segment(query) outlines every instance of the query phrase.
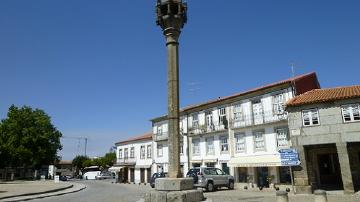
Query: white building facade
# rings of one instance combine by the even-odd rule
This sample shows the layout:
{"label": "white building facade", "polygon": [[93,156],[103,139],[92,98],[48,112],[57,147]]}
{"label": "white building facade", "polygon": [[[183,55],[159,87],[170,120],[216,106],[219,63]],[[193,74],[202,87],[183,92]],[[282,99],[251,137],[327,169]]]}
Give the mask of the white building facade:
{"label": "white building facade", "polygon": [[[237,183],[251,184],[255,186],[267,187],[272,183],[290,183],[289,167],[281,167],[279,149],[290,148],[287,114],[284,110],[285,103],[297,94],[303,93],[312,89],[320,88],[315,72],[289,79],[230,96],[187,107],[181,110],[180,122],[182,145],[181,165],[185,176],[189,168],[203,166],[220,168],[234,176]],[[166,172],[168,159],[167,142],[168,133],[166,115],[152,120],[153,131],[154,135],[155,162],[158,171],[162,169]]]}
{"label": "white building facade", "polygon": [[153,156],[153,148],[152,133],[148,133],[143,135],[132,138],[127,140],[121,141],[115,144],[117,148],[116,153],[117,159],[116,166],[120,168],[118,173],[119,179],[118,181],[122,183],[132,182],[135,183],[149,183],[152,174]]}

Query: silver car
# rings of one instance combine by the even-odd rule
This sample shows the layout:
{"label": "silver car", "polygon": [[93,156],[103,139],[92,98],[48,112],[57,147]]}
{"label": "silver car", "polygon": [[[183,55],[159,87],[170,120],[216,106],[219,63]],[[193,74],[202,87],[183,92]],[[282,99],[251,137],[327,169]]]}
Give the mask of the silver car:
{"label": "silver car", "polygon": [[220,169],[211,167],[197,167],[189,170],[187,174],[187,177],[192,177],[194,180],[194,185],[195,187],[199,187],[206,188],[206,190],[211,192],[220,187],[226,187],[230,189],[234,189],[234,177],[230,175],[227,174]]}

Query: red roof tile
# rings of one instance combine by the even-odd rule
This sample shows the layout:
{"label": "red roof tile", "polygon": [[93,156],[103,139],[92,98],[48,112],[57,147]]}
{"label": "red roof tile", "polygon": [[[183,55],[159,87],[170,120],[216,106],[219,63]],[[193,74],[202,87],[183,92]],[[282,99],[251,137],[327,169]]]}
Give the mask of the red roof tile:
{"label": "red roof tile", "polygon": [[181,111],[185,111],[190,109],[204,105],[210,104],[218,102],[235,97],[244,95],[248,94],[261,90],[273,87],[284,84],[294,82],[296,83],[299,80],[303,79],[303,78],[316,75],[316,73],[315,72],[311,72],[311,73],[300,75],[273,83],[262,86],[252,89],[242,92],[216,99],[210,101],[195,105],[191,105],[183,108]]}
{"label": "red roof tile", "polygon": [[318,89],[312,90],[300,95],[295,97],[287,102],[287,107],[299,106],[302,105],[313,104],[317,103],[334,101],[360,97],[360,84],[355,86],[342,87],[323,89]]}
{"label": "red roof tile", "polygon": [[147,132],[149,133],[146,133],[142,135],[137,136],[129,138],[129,139],[117,142],[116,144],[122,144],[126,143],[139,141],[144,140],[152,140],[152,132]]}

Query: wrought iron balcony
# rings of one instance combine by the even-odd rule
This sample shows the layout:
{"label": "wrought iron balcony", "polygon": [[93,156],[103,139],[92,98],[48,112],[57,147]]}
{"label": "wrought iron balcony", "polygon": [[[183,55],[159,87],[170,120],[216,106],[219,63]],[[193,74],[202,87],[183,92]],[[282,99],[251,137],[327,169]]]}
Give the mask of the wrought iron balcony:
{"label": "wrought iron balcony", "polygon": [[117,158],[117,164],[120,165],[131,165],[136,163],[136,158],[131,158],[125,157],[127,158]]}
{"label": "wrought iron balcony", "polygon": [[201,134],[213,132],[218,131],[222,131],[227,130],[227,125],[226,123],[222,123],[216,122],[218,123],[213,123],[209,125],[199,125],[197,124],[190,127],[189,128],[189,134]]}
{"label": "wrought iron balcony", "polygon": [[258,115],[242,115],[244,116],[237,118],[239,119],[232,119],[230,122],[230,127],[233,128],[239,128],[257,125],[271,123],[280,121],[285,120],[287,120],[288,116],[287,112],[277,113],[272,112],[274,111],[266,111]]}
{"label": "wrought iron balcony", "polygon": [[154,134],[154,141],[158,141],[167,140],[168,138],[168,132],[161,132],[163,133],[158,133]]}

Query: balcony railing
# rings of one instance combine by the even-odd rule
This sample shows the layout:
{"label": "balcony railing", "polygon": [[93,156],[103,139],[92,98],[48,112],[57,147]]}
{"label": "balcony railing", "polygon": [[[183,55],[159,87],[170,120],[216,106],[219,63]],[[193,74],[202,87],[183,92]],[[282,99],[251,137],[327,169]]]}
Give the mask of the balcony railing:
{"label": "balcony railing", "polygon": [[227,124],[219,123],[213,123],[209,125],[194,125],[190,127],[189,126],[189,130],[190,134],[199,134],[208,133],[216,131],[220,131],[227,130]]}
{"label": "balcony railing", "polygon": [[128,164],[135,164],[136,162],[136,158],[117,158],[117,164],[123,164],[121,165]]}
{"label": "balcony railing", "polygon": [[283,120],[287,120],[288,115],[287,112],[277,113],[279,114],[277,114],[272,111],[266,111],[258,115],[245,115],[241,117],[238,119],[232,119],[230,123],[230,127],[233,128],[238,128],[251,126],[270,123],[281,121]]}
{"label": "balcony railing", "polygon": [[155,141],[160,141],[169,139],[168,138],[168,132],[161,132],[163,133],[158,133],[154,134],[154,137]]}

